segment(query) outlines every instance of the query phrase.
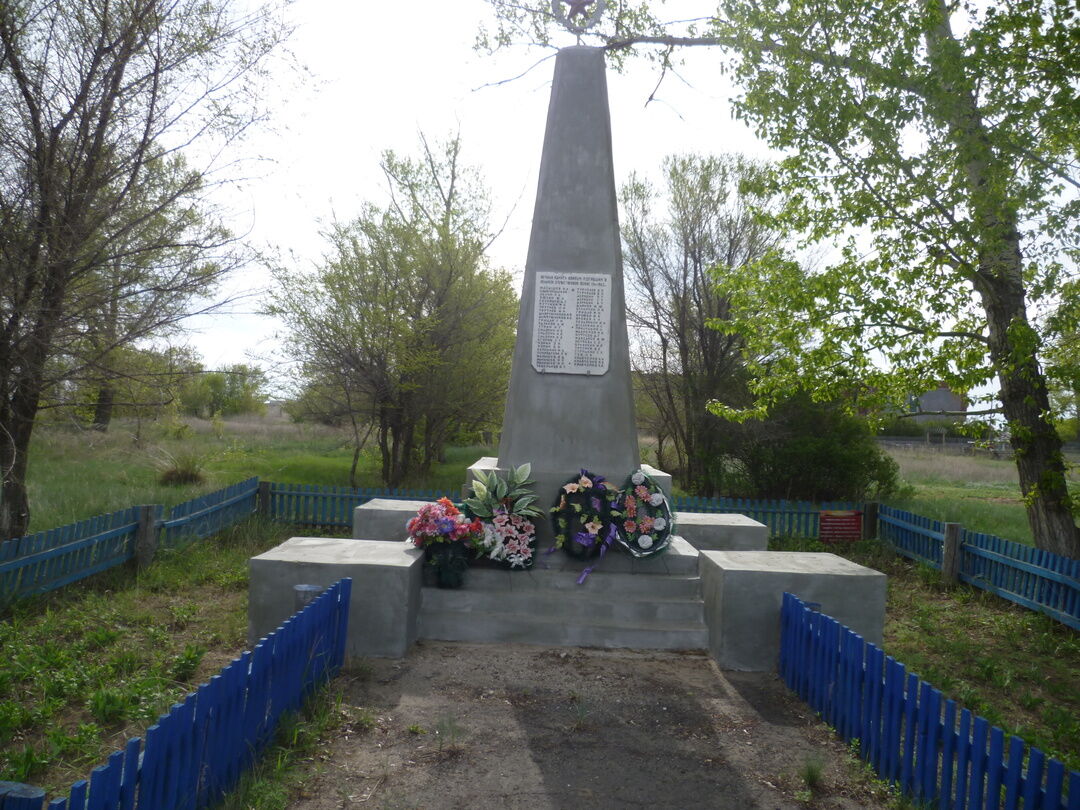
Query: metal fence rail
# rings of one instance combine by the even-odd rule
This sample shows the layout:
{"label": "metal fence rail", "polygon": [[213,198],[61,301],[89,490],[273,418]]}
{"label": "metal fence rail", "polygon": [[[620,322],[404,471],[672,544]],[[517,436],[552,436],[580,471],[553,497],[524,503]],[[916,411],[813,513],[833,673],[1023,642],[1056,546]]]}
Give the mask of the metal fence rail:
{"label": "metal fence rail", "polygon": [[1043,810],[1078,810],[1080,806],[1080,771],[1066,774],[1063,764],[1026,745],[1021,738],[1007,735],[984,719],[957,705],[878,648],[830,617],[813,610],[792,594],[784,593],[781,617],[780,675],[790,687],[848,742],[858,739],[860,757],[872,765],[880,777],[899,787],[904,793],[929,806],[955,810],[1039,808]]}

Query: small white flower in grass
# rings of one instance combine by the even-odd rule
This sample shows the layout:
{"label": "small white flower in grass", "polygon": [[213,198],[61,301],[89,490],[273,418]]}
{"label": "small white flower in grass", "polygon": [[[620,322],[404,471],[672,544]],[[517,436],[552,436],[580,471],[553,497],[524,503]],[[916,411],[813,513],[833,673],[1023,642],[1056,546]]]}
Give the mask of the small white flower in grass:
{"label": "small white flower in grass", "polygon": [[655,530],[660,531],[664,530],[667,525],[666,519],[659,517],[654,519],[654,523],[653,525]]}
{"label": "small white flower in grass", "polygon": [[643,484],[645,480],[645,476],[642,472],[638,471],[632,475],[631,480],[634,485],[639,485]]}
{"label": "small white flower in grass", "polygon": [[664,495],[661,493],[653,493],[650,497],[649,501],[652,506],[661,506],[664,502]]}
{"label": "small white flower in grass", "polygon": [[643,549],[649,549],[653,544],[653,538],[649,535],[643,535],[638,538],[638,545]]}

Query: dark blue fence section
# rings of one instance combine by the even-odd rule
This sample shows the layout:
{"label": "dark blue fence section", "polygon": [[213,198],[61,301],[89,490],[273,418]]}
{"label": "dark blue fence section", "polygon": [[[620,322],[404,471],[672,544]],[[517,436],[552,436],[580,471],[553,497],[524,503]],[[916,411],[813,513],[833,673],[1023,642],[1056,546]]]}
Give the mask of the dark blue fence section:
{"label": "dark blue fence section", "polygon": [[429,490],[414,490],[379,488],[357,488],[269,483],[270,508],[269,513],[274,519],[297,524],[325,527],[351,527],[353,509],[375,498],[407,500],[435,500],[444,496],[456,501],[460,500],[460,492]]}
{"label": "dark blue fence section", "polygon": [[1021,738],[1010,736],[957,705],[882,651],[830,617],[814,611],[792,594],[785,593],[782,607],[780,673],[785,682],[848,742],[858,739],[860,756],[874,767],[880,777],[898,786],[904,793],[929,806],[952,810],[1018,810],[1080,810],[1080,772],[1069,772],[1067,792],[1064,764],[1025,744]]}
{"label": "dark blue fence section", "polygon": [[918,561],[927,562],[940,569],[942,561],[945,526],[943,522],[924,517],[908,512],[882,505],[879,509],[878,537],[892,545],[896,552]]}
{"label": "dark blue fence section", "polygon": [[0,544],[0,603],[52,590],[125,562],[134,555],[134,542],[138,524],[138,509],[133,507],[36,534],[10,540]]}
{"label": "dark blue fence section", "polygon": [[[145,740],[130,739],[124,750],[114,753],[105,765],[94,769],[89,780],[74,783],[67,798],[53,799],[49,810],[196,810],[217,804],[272,739],[283,712],[298,710],[306,696],[339,671],[344,658],[351,579],[339,581],[269,635],[172,709],[147,730]],[[20,806],[28,810],[40,810],[42,799],[35,804]]]}

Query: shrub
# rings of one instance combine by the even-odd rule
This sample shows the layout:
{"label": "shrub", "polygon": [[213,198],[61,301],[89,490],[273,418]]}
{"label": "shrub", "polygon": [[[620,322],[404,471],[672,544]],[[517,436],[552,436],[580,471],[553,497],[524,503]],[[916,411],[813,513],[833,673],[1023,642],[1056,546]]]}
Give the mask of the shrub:
{"label": "shrub", "polygon": [[836,406],[812,401],[808,395],[799,394],[777,406],[767,420],[746,426],[745,435],[733,454],[742,468],[750,495],[754,497],[802,499],[815,501],[881,499],[894,492],[899,482],[898,466],[878,445],[865,419],[845,413]]}

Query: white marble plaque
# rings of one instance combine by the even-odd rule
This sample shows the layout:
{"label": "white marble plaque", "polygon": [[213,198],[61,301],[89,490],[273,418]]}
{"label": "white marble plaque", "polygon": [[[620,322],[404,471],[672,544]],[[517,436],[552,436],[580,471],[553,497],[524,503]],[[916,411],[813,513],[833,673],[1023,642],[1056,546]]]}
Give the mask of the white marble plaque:
{"label": "white marble plaque", "polygon": [[596,273],[572,273],[536,272],[532,357],[532,365],[537,372],[573,374],[604,374],[608,370],[610,349],[611,275]]}

